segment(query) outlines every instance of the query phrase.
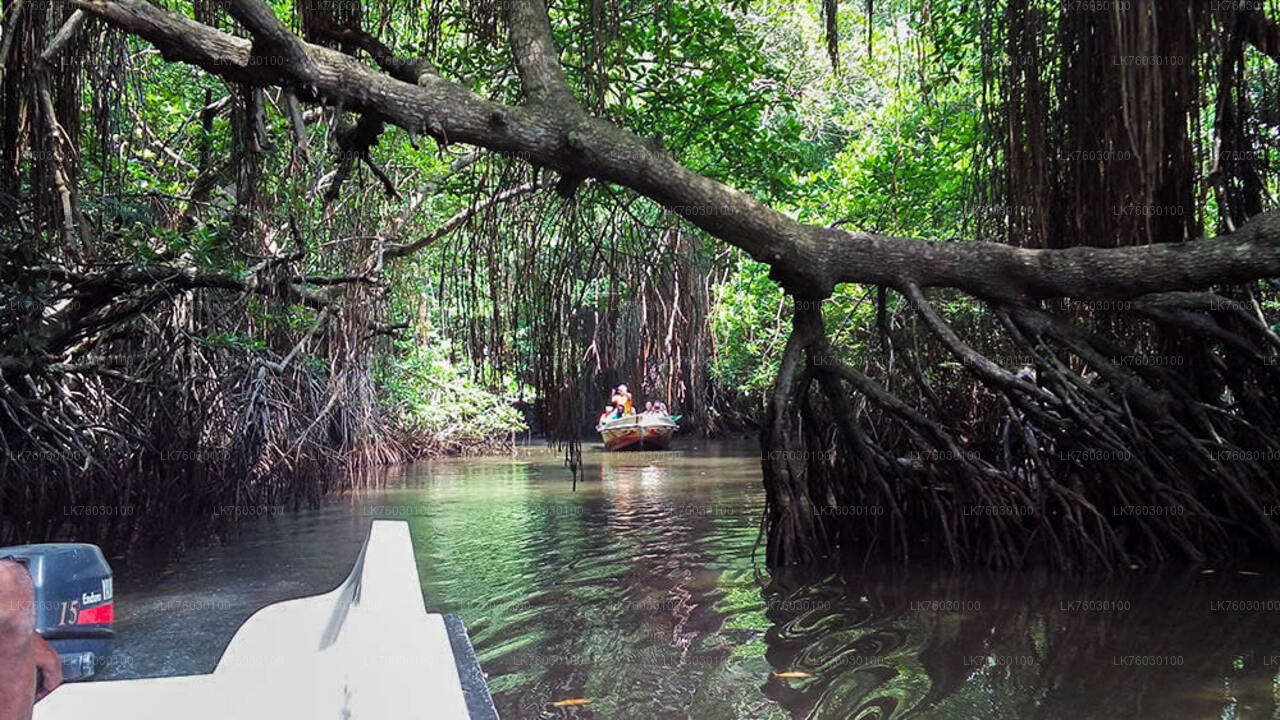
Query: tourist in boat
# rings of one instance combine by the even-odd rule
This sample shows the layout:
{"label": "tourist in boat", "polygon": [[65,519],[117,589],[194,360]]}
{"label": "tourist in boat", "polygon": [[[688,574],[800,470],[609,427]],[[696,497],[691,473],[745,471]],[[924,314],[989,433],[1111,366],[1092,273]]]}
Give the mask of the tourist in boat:
{"label": "tourist in boat", "polygon": [[[32,704],[46,696],[62,682],[62,669],[60,657],[35,630],[35,598],[31,577],[23,565],[8,559],[0,559],[0,718],[25,720],[31,717]],[[36,685],[37,669],[40,674],[40,687]]]}
{"label": "tourist in boat", "polygon": [[657,401],[647,401],[641,406],[632,407],[631,396],[624,384],[613,389],[612,401],[616,412],[625,412],[617,422],[601,422],[598,427],[605,449],[611,451],[628,449],[663,450],[669,446],[673,434],[678,428],[676,422],[678,418],[666,414],[666,406]]}
{"label": "tourist in boat", "polygon": [[625,384],[621,384],[615,390],[612,399],[613,404],[619,408],[622,415],[629,415],[633,414],[632,397]]}
{"label": "tourist in boat", "polygon": [[598,419],[598,425],[603,424],[617,417],[616,407],[612,405],[606,405],[603,412]]}

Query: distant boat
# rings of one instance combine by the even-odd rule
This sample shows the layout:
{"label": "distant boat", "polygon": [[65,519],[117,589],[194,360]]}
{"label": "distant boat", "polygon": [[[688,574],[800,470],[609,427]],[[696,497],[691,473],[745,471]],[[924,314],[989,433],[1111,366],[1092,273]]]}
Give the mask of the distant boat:
{"label": "distant boat", "polygon": [[650,413],[643,413],[625,416],[601,423],[596,429],[601,435],[606,449],[611,451],[632,449],[647,450],[659,450],[667,448],[678,425],[675,421],[679,416],[674,417]]}

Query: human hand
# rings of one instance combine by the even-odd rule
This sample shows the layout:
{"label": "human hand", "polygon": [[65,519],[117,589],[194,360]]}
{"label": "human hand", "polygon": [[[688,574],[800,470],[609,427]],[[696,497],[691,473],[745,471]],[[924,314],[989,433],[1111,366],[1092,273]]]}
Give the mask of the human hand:
{"label": "human hand", "polygon": [[62,662],[56,651],[41,637],[37,635],[33,642],[35,665],[42,675],[41,687],[37,688],[36,700],[37,702],[49,694],[62,683]]}

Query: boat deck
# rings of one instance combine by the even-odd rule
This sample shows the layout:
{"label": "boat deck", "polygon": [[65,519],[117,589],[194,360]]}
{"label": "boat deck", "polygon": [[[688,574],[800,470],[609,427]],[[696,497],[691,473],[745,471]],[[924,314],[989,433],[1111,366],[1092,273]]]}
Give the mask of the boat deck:
{"label": "boat deck", "polygon": [[332,592],[270,605],[251,616],[236,633],[212,673],[194,676],[65,684],[35,707],[34,720],[165,720],[318,718],[397,719],[419,717],[446,720],[496,720],[497,716],[482,673],[460,618],[426,613],[407,523],[376,520],[349,578]]}

